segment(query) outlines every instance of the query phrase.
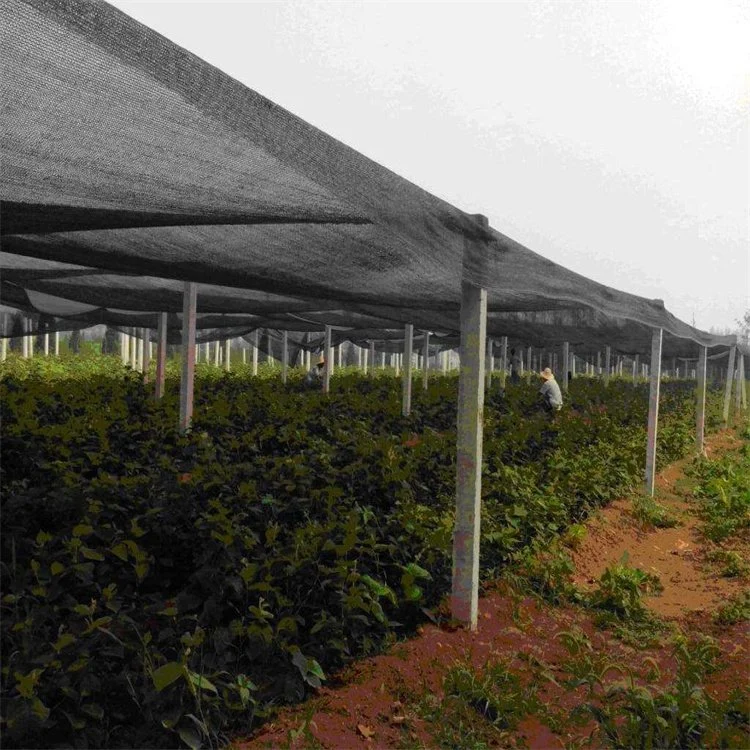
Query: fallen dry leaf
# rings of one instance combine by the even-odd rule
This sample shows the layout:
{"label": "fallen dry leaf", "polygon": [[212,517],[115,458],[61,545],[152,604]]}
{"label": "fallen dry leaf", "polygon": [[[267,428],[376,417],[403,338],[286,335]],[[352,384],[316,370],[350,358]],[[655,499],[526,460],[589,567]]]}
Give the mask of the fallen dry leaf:
{"label": "fallen dry leaf", "polygon": [[368,740],[370,740],[375,734],[375,730],[370,727],[362,724],[357,724],[357,730],[361,736]]}

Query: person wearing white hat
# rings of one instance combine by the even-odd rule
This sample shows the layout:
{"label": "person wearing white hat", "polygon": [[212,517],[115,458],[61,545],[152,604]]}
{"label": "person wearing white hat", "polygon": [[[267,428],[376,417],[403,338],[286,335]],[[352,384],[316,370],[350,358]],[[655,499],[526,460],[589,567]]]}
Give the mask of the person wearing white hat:
{"label": "person wearing white hat", "polygon": [[323,375],[325,364],[326,364],[324,356],[321,354],[315,366],[310,369],[306,375],[304,381],[305,387],[311,389],[322,388],[323,380]]}
{"label": "person wearing white hat", "polygon": [[543,382],[539,392],[542,398],[542,404],[546,412],[553,414],[562,408],[563,402],[561,391],[559,386],[550,368],[546,367],[539,375]]}

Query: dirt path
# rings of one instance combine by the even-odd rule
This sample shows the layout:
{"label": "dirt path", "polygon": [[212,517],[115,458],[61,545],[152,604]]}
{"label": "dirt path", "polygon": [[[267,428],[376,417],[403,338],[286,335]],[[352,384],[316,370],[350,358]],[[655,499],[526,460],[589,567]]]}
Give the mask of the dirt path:
{"label": "dirt path", "polygon": [[[435,730],[423,719],[425,700],[440,700],[447,669],[460,662],[480,669],[489,662],[505,661],[509,669],[519,674],[564,675],[571,667],[571,655],[563,646],[559,633],[579,629],[591,642],[590,657],[626,665],[641,676],[657,665],[664,683],[675,675],[675,663],[668,648],[632,649],[594,625],[590,613],[581,609],[547,606],[529,598],[522,601],[498,590],[480,599],[478,631],[446,630],[430,624],[421,629],[418,637],[396,645],[386,654],[353,664],[303,705],[283,710],[252,739],[233,744],[233,750],[288,747],[345,750],[352,748],[435,748]],[[701,541],[682,494],[684,460],[663,470],[658,479],[659,499],[681,515],[684,525],[671,529],[643,530],[631,515],[631,502],[618,500],[589,523],[587,536],[575,554],[576,581],[585,587],[627,551],[632,564],[659,574],[665,588],[661,596],[647,600],[654,611],[693,631],[714,635],[730,665],[715,674],[706,690],[724,693],[734,685],[745,687],[750,668],[746,623],[718,629],[708,615],[719,603],[743,588],[743,581],[722,579],[705,563]],[[548,750],[582,742],[597,728],[593,721],[576,727],[558,725],[556,734],[539,718],[527,718],[499,744]],[[538,697],[562,716],[568,718],[573,707],[587,701],[586,688],[562,687],[561,680],[545,679]],[[736,449],[742,442],[727,431],[709,437],[707,449],[710,454]]]}
{"label": "dirt path", "polygon": [[[747,582],[741,579],[721,577],[706,557],[706,546],[699,532],[699,522],[684,497],[690,486],[684,475],[684,468],[693,459],[687,458],[673,464],[660,473],[656,482],[656,499],[680,520],[676,528],[644,528],[631,513],[632,502],[628,500],[616,501],[603,510],[587,524],[587,536],[573,555],[576,572],[574,581],[584,589],[594,583],[608,566],[619,561],[627,551],[631,565],[659,576],[664,588],[661,595],[647,599],[647,606],[659,616],[677,620],[691,614],[714,611],[719,605],[747,588]],[[743,442],[732,432],[727,430],[709,436],[705,450],[709,457],[738,449]],[[742,547],[746,557],[750,550],[746,539],[737,541],[733,546]]]}

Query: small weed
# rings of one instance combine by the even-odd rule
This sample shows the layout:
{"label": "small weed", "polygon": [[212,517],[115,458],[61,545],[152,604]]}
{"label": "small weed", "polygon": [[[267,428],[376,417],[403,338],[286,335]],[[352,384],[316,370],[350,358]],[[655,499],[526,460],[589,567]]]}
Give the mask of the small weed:
{"label": "small weed", "polygon": [[515,573],[508,574],[513,584],[532,593],[553,604],[576,601],[580,600],[580,593],[572,581],[574,566],[568,551],[556,543],[552,543],[547,549],[540,551],[530,551],[523,554],[520,560]]}
{"label": "small weed", "polygon": [[525,716],[539,709],[535,685],[524,686],[518,676],[514,674],[502,663],[489,664],[481,670],[475,670],[469,662],[458,664],[448,671],[444,680],[444,696],[441,701],[431,697],[423,701],[420,712],[425,719],[433,724],[435,745],[444,748],[469,748],[479,750],[493,746],[518,747],[521,740],[513,735],[512,731]]}
{"label": "small weed", "polygon": [[580,547],[587,534],[587,528],[582,524],[575,523],[569,526],[562,538],[562,544],[575,550]]}
{"label": "small weed", "polygon": [[711,552],[707,555],[707,559],[711,562],[717,563],[721,565],[721,575],[725,577],[742,577],[750,573],[750,566],[738,552],[730,550],[716,549]]}
{"label": "small weed", "polygon": [[642,595],[660,592],[663,588],[657,576],[647,573],[640,569],[628,565],[628,555],[626,551],[619,563],[607,568],[598,582],[598,587],[590,596],[589,600],[590,606],[610,613],[622,620],[628,621],[644,619],[647,613],[642,601]]}
{"label": "small weed", "polygon": [[679,518],[671,511],[652,497],[648,495],[639,495],[634,498],[633,503],[633,515],[643,526],[658,528],[671,528],[679,525]]}
{"label": "small weed", "polygon": [[701,684],[706,674],[715,668],[719,648],[711,638],[705,638],[695,641],[679,638],[675,640],[673,652],[678,664],[678,673],[675,682],[666,689],[644,687],[636,684],[631,676],[627,682],[611,686],[600,705],[589,703],[580,708],[594,717],[610,746],[618,750],[633,748],[667,748],[677,750],[708,747],[735,748],[747,747],[750,740],[747,699],[737,690],[723,701],[714,698],[705,692]]}
{"label": "small weed", "polygon": [[561,666],[571,677],[563,682],[568,688],[575,688],[586,685],[590,696],[594,693],[596,687],[603,685],[605,676],[612,671],[616,671],[623,675],[628,671],[624,666],[612,661],[604,654],[594,649],[588,637],[578,627],[568,631],[562,631],[555,636],[563,643],[571,658],[563,662]]}
{"label": "small weed", "polygon": [[719,608],[713,617],[716,622],[721,625],[731,625],[750,620],[750,590],[746,590],[740,595],[732,599],[725,605]]}

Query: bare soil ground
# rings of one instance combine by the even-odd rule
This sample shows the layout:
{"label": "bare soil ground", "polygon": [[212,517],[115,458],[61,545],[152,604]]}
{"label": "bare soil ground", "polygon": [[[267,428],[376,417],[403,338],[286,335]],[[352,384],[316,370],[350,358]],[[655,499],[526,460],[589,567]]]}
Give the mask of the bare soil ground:
{"label": "bare soil ground", "polygon": [[[591,613],[580,608],[550,606],[531,598],[520,599],[501,586],[480,599],[479,627],[475,632],[426,625],[416,638],[397,644],[387,654],[357,662],[333,678],[309,702],[283,710],[253,737],[233,743],[233,750],[254,750],[258,748],[311,747],[345,750],[352,748],[435,748],[435,730],[421,718],[418,707],[426,695],[442,696],[444,674],[457,662],[469,662],[479,669],[490,661],[505,661],[515,673],[528,673],[534,664],[552,677],[570,669],[570,655],[556,634],[579,627],[588,637],[602,663],[617,662],[642,675],[658,666],[662,684],[674,677],[676,664],[667,646],[637,649],[625,645],[606,630],[595,627]],[[707,562],[697,522],[682,494],[688,486],[683,471],[687,460],[667,467],[658,477],[658,500],[680,514],[681,526],[669,529],[644,528],[633,518],[631,501],[618,500],[589,520],[586,537],[573,554],[576,581],[583,589],[596,581],[607,566],[620,560],[626,550],[632,565],[659,575],[665,590],[658,596],[648,598],[647,605],[688,633],[705,633],[718,639],[725,665],[709,678],[707,692],[722,695],[735,686],[747,689],[750,672],[750,655],[747,623],[718,627],[709,616],[728,598],[747,587],[747,580],[721,578],[715,565]],[[603,745],[594,723],[558,727],[556,732],[536,716],[525,719],[502,745],[547,749],[575,746],[591,737],[594,748]],[[587,699],[585,687],[567,688],[549,679],[540,690],[543,703],[564,715]],[[742,442],[728,430],[708,437],[707,453],[715,455],[738,448]],[[741,554],[750,562],[746,539]],[[612,681],[620,678],[613,670]]]}

